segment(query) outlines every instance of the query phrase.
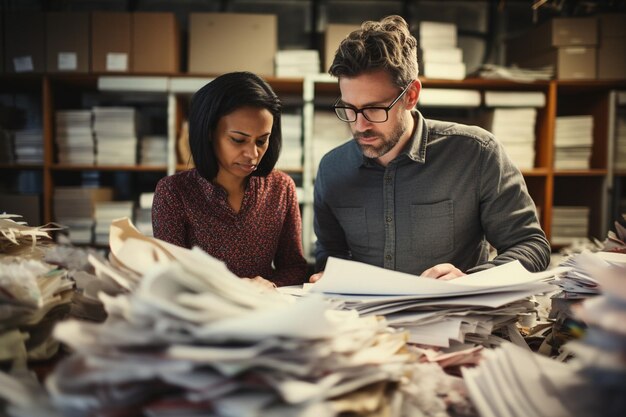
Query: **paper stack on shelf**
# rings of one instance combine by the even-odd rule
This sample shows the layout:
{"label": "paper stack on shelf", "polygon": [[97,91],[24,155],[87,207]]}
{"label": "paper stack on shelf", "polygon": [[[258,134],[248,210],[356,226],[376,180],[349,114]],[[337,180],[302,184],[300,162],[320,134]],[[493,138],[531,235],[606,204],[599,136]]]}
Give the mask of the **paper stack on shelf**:
{"label": "paper stack on shelf", "polygon": [[334,112],[320,110],[316,110],[314,115],[313,126],[313,136],[312,140],[313,156],[313,163],[314,175],[319,167],[319,162],[326,153],[338,146],[346,142],[351,136],[350,129],[348,123],[343,122],[338,119]]}
{"label": "paper stack on shelf", "polygon": [[95,207],[98,202],[112,200],[114,191],[110,188],[58,186],[54,188],[53,207],[53,213],[56,222],[68,227],[69,238],[72,243],[79,244],[88,244],[92,243],[93,237],[93,232]]}
{"label": "paper stack on shelf", "polygon": [[157,135],[149,135],[147,136],[143,136],[140,141],[140,162],[142,165],[163,166],[167,165],[168,150],[167,149],[167,136]]}
{"label": "paper stack on shelf", "polygon": [[560,116],[556,118],[555,133],[555,146],[554,169],[590,169],[590,160],[593,141],[593,116],[589,115],[583,115],[581,116]]}
{"label": "paper stack on shelf", "polygon": [[626,170],[626,109],[622,108],[617,111],[615,137],[615,148],[614,155],[615,169],[622,170]]}
{"label": "paper stack on shelf", "polygon": [[143,234],[147,236],[153,236],[152,217],[152,202],[153,204],[154,193],[142,193],[139,197],[139,204],[135,211],[135,224],[138,230]]}
{"label": "paper stack on shelf", "polygon": [[421,91],[418,103],[418,107],[477,107],[481,105],[481,96],[480,91],[476,90],[431,88],[424,88]]}
{"label": "paper stack on shelf", "polygon": [[92,114],[91,110],[66,110],[66,111],[56,111],[56,135],[55,140],[58,151],[57,155],[59,163],[77,164],[84,164],[93,165],[95,162],[95,143],[93,135],[92,120]]}
{"label": "paper stack on shelf", "polygon": [[276,53],[275,60],[275,73],[277,77],[296,77],[300,78],[312,74],[318,74],[320,71],[320,63],[319,52],[316,50],[281,50]]}
{"label": "paper stack on shelf", "polygon": [[281,117],[282,131],[282,146],[280,155],[275,168],[285,170],[302,169],[303,164],[302,159],[303,152],[302,143],[302,116],[299,114],[293,114],[283,113]]}
{"label": "paper stack on shelf", "polygon": [[39,129],[27,129],[23,130],[19,130],[14,132],[14,143],[15,161],[16,163],[31,164],[43,164],[43,132]]}
{"label": "paper stack on shelf", "polygon": [[568,245],[580,240],[586,240],[588,236],[589,224],[589,217],[590,211],[589,207],[577,206],[553,206],[552,231],[552,235],[551,240],[554,245]]}
{"label": "paper stack on shelf", "polygon": [[125,217],[128,218],[132,218],[133,212],[133,201],[100,201],[95,203],[95,209],[94,213],[95,219],[95,238],[94,243],[98,245],[108,245],[109,241],[109,237],[110,227],[113,220]]}
{"label": "paper stack on shelf", "polygon": [[137,161],[136,109],[130,107],[94,107],[94,129],[96,141],[96,163],[99,165],[135,165]]}
{"label": "paper stack on shelf", "polygon": [[439,79],[450,79],[461,80],[465,78],[466,74],[466,66],[462,59],[462,51],[457,45],[457,28],[456,24],[439,22],[421,21],[419,28],[419,45],[421,52],[421,59],[422,67],[421,72],[425,77]]}
{"label": "paper stack on shelf", "polygon": [[530,169],[534,167],[535,153],[535,127],[537,111],[535,108],[496,108],[487,113],[488,120],[486,126],[503,145],[508,155],[518,168],[523,169]]}

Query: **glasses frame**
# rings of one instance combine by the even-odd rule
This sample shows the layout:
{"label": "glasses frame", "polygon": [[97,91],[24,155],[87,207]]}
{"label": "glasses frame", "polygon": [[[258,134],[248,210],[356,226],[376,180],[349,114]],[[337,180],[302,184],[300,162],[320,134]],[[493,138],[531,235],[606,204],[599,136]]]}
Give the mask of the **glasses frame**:
{"label": "glasses frame", "polygon": [[[357,121],[359,112],[368,122],[374,123],[383,123],[388,121],[388,113],[398,101],[402,98],[409,88],[413,83],[411,82],[404,88],[398,96],[394,99],[390,105],[386,106],[368,106],[358,109],[352,106],[343,105],[343,106],[337,105],[341,100],[341,96],[337,99],[333,106],[336,115],[342,122],[352,123]],[[385,119],[381,121],[376,121],[370,120],[364,111],[373,109],[376,110],[385,110]],[[338,112],[338,109],[348,109],[354,111],[355,115],[353,120],[348,120],[341,117]]]}

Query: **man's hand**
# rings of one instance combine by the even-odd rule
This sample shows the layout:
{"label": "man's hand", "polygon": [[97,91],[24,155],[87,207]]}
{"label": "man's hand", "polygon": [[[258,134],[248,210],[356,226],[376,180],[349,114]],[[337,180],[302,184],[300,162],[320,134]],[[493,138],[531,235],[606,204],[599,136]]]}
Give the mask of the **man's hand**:
{"label": "man's hand", "polygon": [[424,271],[421,275],[422,277],[426,277],[438,279],[443,280],[450,280],[466,275],[465,273],[464,273],[453,265],[449,263],[445,263],[441,264],[438,264]]}
{"label": "man's hand", "polygon": [[260,276],[257,276],[253,278],[241,278],[243,279],[251,282],[255,284],[260,286],[263,290],[275,290],[277,287],[274,283]]}
{"label": "man's hand", "polygon": [[311,283],[315,283],[316,282],[322,278],[324,272],[322,271],[312,275],[311,276],[309,279],[310,284]]}

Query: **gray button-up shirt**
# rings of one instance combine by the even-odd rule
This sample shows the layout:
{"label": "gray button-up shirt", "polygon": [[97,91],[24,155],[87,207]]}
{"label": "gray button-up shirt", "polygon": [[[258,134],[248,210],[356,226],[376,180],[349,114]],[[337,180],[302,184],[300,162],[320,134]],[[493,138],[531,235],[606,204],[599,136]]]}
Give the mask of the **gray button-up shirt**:
{"label": "gray button-up shirt", "polygon": [[[314,198],[316,245],[316,270],[323,270],[328,256],[340,257],[417,275],[438,263],[451,263],[465,272],[472,272],[518,259],[530,272],[544,270],[549,262],[550,247],[537,219],[535,206],[527,191],[524,178],[505,153],[501,144],[488,132],[478,127],[426,119],[415,110],[416,129],[405,151],[385,167],[364,156],[355,141],[351,140],[328,153],[321,161],[315,183]],[[498,251],[497,257],[488,263],[488,242]]]}

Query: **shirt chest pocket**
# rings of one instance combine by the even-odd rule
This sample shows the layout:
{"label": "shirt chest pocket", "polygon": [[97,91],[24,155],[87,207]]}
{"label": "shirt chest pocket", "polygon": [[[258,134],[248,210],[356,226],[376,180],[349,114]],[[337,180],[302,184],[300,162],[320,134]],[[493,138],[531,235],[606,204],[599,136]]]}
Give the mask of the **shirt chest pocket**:
{"label": "shirt chest pocket", "polygon": [[419,205],[411,205],[411,232],[412,250],[419,256],[426,256],[434,258],[440,257],[450,253],[454,248],[454,209],[452,200],[446,200],[438,203]]}
{"label": "shirt chest pocket", "polygon": [[362,254],[367,253],[369,246],[369,239],[366,214],[365,208],[361,207],[338,207],[336,210],[336,216],[345,234],[346,240],[349,247],[352,252],[356,252]]}

